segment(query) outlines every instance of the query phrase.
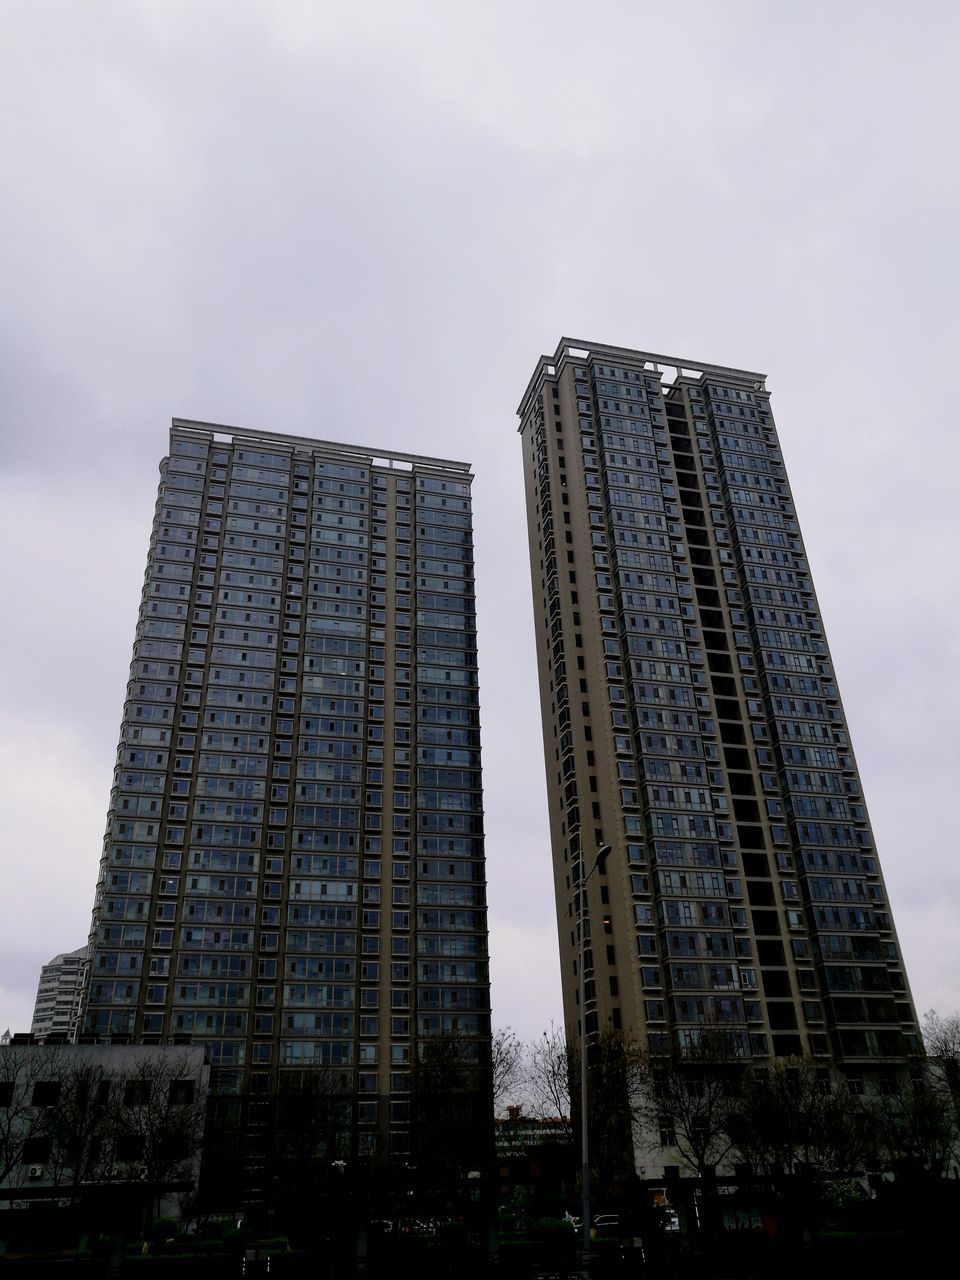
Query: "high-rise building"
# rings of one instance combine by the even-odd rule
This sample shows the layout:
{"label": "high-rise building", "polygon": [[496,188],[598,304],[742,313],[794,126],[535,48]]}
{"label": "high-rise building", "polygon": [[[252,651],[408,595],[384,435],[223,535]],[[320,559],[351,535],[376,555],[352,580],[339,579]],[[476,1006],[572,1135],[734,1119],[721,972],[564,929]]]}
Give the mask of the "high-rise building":
{"label": "high-rise building", "polygon": [[50,1036],[73,1038],[75,1032],[80,1003],[84,970],[89,950],[86,946],[70,953],[59,954],[42,967],[35,1004],[31,1030],[32,1036],[45,1039]]}
{"label": "high-rise building", "polygon": [[619,1028],[657,1052],[697,1044],[712,1027],[744,1058],[807,1054],[857,1077],[916,1051],[918,1026],[762,374],[563,338],[554,356],[541,357],[519,406],[565,1017],[570,1036],[579,1034],[580,878],[605,842],[613,851],[587,885],[586,1008],[588,1034]]}
{"label": "high-rise building", "polygon": [[458,1060],[485,1064],[490,1042],[470,474],[467,464],[175,419],[161,475],[97,889],[82,1029],[84,1039],[202,1045],[212,1066],[212,1093],[262,1092],[291,1069],[328,1068],[354,1102],[352,1150],[401,1157],[408,1152],[418,1044],[456,1043]]}

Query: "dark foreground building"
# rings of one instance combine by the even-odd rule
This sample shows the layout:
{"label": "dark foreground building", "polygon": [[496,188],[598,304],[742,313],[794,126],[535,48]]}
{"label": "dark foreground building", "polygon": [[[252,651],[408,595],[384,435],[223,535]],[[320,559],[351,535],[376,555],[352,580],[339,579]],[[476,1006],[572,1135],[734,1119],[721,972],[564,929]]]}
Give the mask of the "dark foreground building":
{"label": "dark foreground building", "polygon": [[[446,1123],[488,1121],[490,1040],[470,475],[465,464],[175,419],[161,476],[95,903],[81,1035],[86,1040],[203,1046],[215,1098],[274,1098],[254,1109],[269,1129],[284,1106],[298,1156],[407,1162],[434,1139],[419,1122],[424,1094],[456,1096]],[[305,1136],[302,1107],[275,1101],[287,1094],[327,1098],[311,1105],[315,1130]],[[267,1161],[265,1141],[255,1136],[244,1145],[246,1162]],[[457,1157],[473,1159],[468,1141]]]}
{"label": "dark foreground building", "polygon": [[604,841],[613,847],[604,872],[588,882],[587,1033],[621,1029],[656,1051],[689,1048],[715,1027],[743,1060],[806,1054],[857,1079],[918,1050],[916,1019],[762,374],[563,339],[554,355],[541,357],[519,406],[566,1024],[572,1037],[578,1034],[579,879]]}

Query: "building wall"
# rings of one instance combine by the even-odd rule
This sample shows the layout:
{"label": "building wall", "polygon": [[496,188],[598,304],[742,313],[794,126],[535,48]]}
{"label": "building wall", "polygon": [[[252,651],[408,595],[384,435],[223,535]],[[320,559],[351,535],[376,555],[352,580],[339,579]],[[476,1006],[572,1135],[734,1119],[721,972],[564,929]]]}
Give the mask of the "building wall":
{"label": "building wall", "polygon": [[219,1093],[268,1087],[270,1075],[290,1069],[321,1068],[355,1097],[359,1149],[402,1154],[409,1149],[409,1103],[417,1037],[450,1038],[477,1064],[489,1059],[489,1011],[470,476],[465,464],[176,420],[163,463],[93,918],[84,1035],[203,1045]]}
{"label": "building wall", "polygon": [[588,884],[587,1032],[621,1029],[656,1051],[696,1043],[707,1028],[719,1028],[736,1054],[749,1058],[808,1053],[856,1072],[873,1063],[898,1061],[918,1047],[916,1021],[833,670],[762,375],[563,339],[554,356],[541,358],[519,409],[524,468],[565,1016],[569,1035],[578,1035],[579,878],[604,840],[613,846],[604,872]]}
{"label": "building wall", "polygon": [[37,1200],[56,1200],[64,1206],[80,1195],[126,1193],[134,1183],[167,1212],[176,1212],[174,1192],[193,1189],[198,1177],[209,1070],[202,1048],[11,1043],[0,1047],[0,1210],[25,1208]]}
{"label": "building wall", "polygon": [[52,1035],[72,1037],[75,1032],[81,997],[83,979],[88,950],[86,946],[75,951],[58,955],[42,968],[38,988],[31,1028],[31,1033],[38,1038]]}

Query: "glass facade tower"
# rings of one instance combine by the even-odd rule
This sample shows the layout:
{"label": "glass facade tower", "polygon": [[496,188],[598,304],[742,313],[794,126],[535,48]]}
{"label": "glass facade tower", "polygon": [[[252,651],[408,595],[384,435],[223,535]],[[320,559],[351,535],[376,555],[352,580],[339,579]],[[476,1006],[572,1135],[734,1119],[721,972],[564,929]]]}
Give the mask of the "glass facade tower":
{"label": "glass facade tower", "polygon": [[[577,1037],[580,928],[586,929],[587,1032],[621,1028],[657,1052],[695,1044],[707,1028],[721,1028],[737,1054],[747,1058],[809,1054],[855,1075],[917,1051],[916,1019],[762,374],[563,339],[554,355],[541,357],[518,410],[523,451],[545,752],[566,1024]],[[581,920],[579,878],[604,841],[613,847],[603,872],[589,882],[587,920]]]}
{"label": "glass facade tower", "polygon": [[490,1034],[470,475],[465,464],[175,419],[161,476],[93,916],[81,1034],[88,1038],[202,1045],[211,1065],[214,1094],[254,1090],[290,1068],[329,1067],[355,1096],[355,1143],[361,1151],[407,1152],[417,1045],[438,1037],[455,1038],[461,1055],[478,1064],[487,1060]]}

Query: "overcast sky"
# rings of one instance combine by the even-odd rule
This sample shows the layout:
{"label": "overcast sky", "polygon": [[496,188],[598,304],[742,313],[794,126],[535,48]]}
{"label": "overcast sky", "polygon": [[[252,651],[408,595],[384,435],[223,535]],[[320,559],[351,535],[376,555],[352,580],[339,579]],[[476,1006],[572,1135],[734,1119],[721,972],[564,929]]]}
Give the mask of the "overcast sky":
{"label": "overcast sky", "polygon": [[461,459],[473,463],[494,1020],[532,1036],[561,1013],[516,407],[537,359],[564,335],[765,371],[918,1009],[960,1010],[960,877],[953,810],[960,711],[957,392],[950,390],[958,345],[958,6],[952,3],[815,2],[575,3],[331,0],[0,0],[0,546],[0,859],[0,1028],[28,1029],[41,963],[86,941],[161,456],[173,415]]}

